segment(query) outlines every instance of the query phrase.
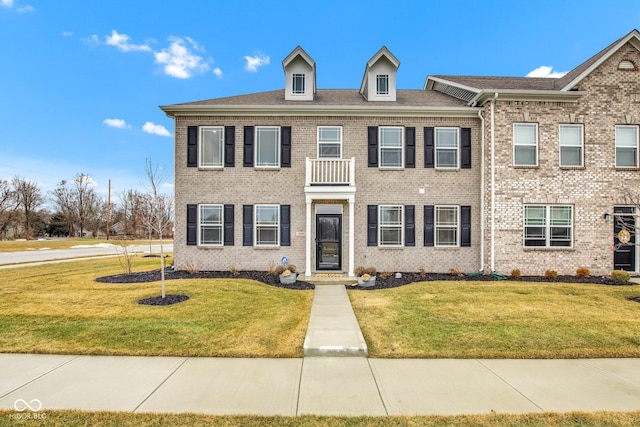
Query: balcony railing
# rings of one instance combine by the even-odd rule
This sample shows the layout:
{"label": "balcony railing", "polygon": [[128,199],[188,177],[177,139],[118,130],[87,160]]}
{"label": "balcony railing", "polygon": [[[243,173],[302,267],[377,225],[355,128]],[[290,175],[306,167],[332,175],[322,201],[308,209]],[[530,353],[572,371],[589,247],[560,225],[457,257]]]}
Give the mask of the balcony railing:
{"label": "balcony railing", "polygon": [[355,157],[348,159],[314,159],[306,158],[306,181],[305,185],[332,185],[355,186]]}

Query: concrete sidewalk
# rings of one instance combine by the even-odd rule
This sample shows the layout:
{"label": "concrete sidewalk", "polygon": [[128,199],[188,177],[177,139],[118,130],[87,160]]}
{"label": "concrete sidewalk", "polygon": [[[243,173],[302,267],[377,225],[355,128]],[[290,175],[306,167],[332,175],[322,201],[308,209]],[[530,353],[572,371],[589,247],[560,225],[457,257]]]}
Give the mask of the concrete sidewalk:
{"label": "concrete sidewalk", "polygon": [[41,413],[56,409],[105,410],[132,412],[189,412],[213,414],[298,415],[306,414],[329,415],[445,415],[491,413],[526,413],[546,411],[631,411],[640,409],[640,359],[538,360],[399,360],[346,357],[312,357],[300,359],[254,359],[90,356],[0,354],[0,408],[10,410],[25,409],[26,403]]}
{"label": "concrete sidewalk", "polygon": [[526,413],[548,411],[640,411],[640,359],[536,360],[367,359],[367,349],[344,287],[332,285],[317,285],[315,291],[304,350],[307,357],[296,359],[249,359],[162,357],[142,357],[0,354],[0,409],[21,411],[29,408],[41,412],[58,409],[103,410],[135,412],[278,415],[446,415],[492,413]]}

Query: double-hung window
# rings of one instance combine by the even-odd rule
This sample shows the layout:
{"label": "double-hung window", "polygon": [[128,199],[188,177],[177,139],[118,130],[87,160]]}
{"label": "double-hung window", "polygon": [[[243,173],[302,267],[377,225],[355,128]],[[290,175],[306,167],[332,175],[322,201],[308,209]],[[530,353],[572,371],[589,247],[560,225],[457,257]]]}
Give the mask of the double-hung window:
{"label": "double-hung window", "polygon": [[380,246],[403,246],[403,222],[404,214],[402,205],[382,205],[378,207],[379,211],[378,217],[379,221],[378,227],[379,233],[378,241]]}
{"label": "double-hung window", "polygon": [[583,125],[579,124],[561,124],[559,130],[560,162],[560,167],[583,167]]}
{"label": "double-hung window", "polygon": [[380,161],[379,166],[385,168],[402,168],[404,156],[403,151],[404,142],[403,137],[403,127],[379,127],[379,157]]}
{"label": "double-hung window", "polygon": [[572,247],[572,229],[573,223],[572,206],[560,205],[528,205],[524,207],[524,246],[533,247]]}
{"label": "double-hung window", "polygon": [[223,245],[223,229],[224,223],[223,212],[223,205],[217,204],[203,204],[199,206],[199,215],[198,219],[199,229],[199,245],[208,246],[219,246]]}
{"label": "double-hung window", "polygon": [[449,169],[454,168],[458,168],[459,150],[459,128],[435,128],[435,149],[436,153],[435,160],[435,167]]}
{"label": "double-hung window", "polygon": [[538,133],[537,124],[531,123],[514,123],[513,128],[513,162],[514,166],[537,166],[538,162],[537,147],[538,149]]}
{"label": "double-hung window", "polygon": [[378,74],[380,75],[376,75],[376,95],[389,95],[389,75],[385,74]]}
{"label": "double-hung window", "polygon": [[280,242],[279,230],[280,226],[280,205],[255,205],[255,233],[256,238],[255,243],[256,246],[278,246]]}
{"label": "double-hung window", "polygon": [[255,167],[280,167],[280,127],[268,126],[264,126],[262,127],[256,127],[255,136],[256,140],[255,145]]}
{"label": "double-hung window", "polygon": [[459,206],[435,206],[435,246],[445,247],[448,246],[459,246]]}
{"label": "double-hung window", "polygon": [[616,167],[627,168],[633,168],[638,167],[638,126],[628,125],[620,125],[615,127],[616,166]]}
{"label": "double-hung window", "polygon": [[305,94],[305,74],[293,74],[292,79],[293,77],[292,86],[292,93],[295,94]]}
{"label": "double-hung window", "polygon": [[200,126],[199,149],[199,167],[207,168],[208,167],[224,167],[224,127],[220,126]]}
{"label": "double-hung window", "polygon": [[319,126],[317,130],[318,148],[318,158],[341,158],[342,152],[342,126]]}

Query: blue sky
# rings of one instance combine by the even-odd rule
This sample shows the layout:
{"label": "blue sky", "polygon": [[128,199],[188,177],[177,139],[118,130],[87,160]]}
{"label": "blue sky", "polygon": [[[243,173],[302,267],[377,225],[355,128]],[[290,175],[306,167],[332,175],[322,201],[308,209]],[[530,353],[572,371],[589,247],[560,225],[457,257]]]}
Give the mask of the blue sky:
{"label": "blue sky", "polygon": [[98,192],[106,195],[108,179],[112,180],[112,195],[145,183],[145,159],[167,168],[167,184],[173,183],[173,122],[157,106],[284,88],[282,61],[298,44],[317,62],[317,88],[359,88],[366,61],[384,44],[400,61],[398,88],[421,89],[427,75],[443,74],[525,76],[536,69],[543,74],[567,72],[640,24],[640,8],[636,0],[474,1],[347,1],[280,1],[58,0],[0,0],[0,180],[19,176],[37,181],[46,193],[63,179],[70,180],[79,172],[92,176]]}

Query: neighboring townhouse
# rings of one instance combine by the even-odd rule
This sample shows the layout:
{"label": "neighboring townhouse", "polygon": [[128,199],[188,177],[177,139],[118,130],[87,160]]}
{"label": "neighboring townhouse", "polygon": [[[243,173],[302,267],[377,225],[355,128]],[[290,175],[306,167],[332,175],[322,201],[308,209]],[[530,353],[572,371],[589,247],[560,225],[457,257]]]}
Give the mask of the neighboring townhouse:
{"label": "neighboring townhouse", "polygon": [[285,89],[160,107],[175,120],[175,217],[174,252],[176,269],[223,270],[265,270],[285,257],[307,275],[339,272],[352,276],[357,265],[374,266],[380,271],[450,271],[508,273],[517,267],[525,274],[541,274],[548,268],[572,275],[578,267],[588,267],[595,274],[605,274],[618,267],[638,273],[638,256],[632,232],[631,242],[612,251],[622,222],[634,225],[636,208],[625,196],[626,190],[640,190],[638,127],[640,117],[640,34],[635,29],[560,79],[452,76],[429,76],[422,90],[397,90],[396,74],[401,62],[384,46],[366,64],[360,90],[325,90],[316,88],[316,64],[299,46],[283,62]]}

